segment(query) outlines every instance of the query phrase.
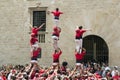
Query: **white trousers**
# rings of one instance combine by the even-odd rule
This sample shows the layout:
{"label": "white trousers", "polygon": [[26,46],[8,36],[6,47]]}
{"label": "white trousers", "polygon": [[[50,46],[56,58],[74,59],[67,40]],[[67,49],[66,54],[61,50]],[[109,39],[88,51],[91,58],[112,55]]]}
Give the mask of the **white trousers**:
{"label": "white trousers", "polygon": [[53,42],[53,46],[56,51],[58,48],[58,42],[59,38],[56,36],[52,36]]}
{"label": "white trousers", "polygon": [[36,43],[32,45],[31,48],[31,53],[34,49],[35,51],[38,47],[39,49],[39,45],[38,42],[34,42]]}
{"label": "white trousers", "polygon": [[76,47],[76,51],[80,53],[82,52],[82,48],[83,40],[81,39],[75,39]]}
{"label": "white trousers", "polygon": [[58,19],[54,19],[54,23],[56,27],[57,25],[57,28],[59,24],[59,20]]}

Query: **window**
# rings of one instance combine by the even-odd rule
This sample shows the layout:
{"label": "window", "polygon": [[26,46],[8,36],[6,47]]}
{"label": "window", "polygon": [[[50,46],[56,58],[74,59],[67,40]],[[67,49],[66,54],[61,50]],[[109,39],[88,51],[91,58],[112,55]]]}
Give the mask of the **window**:
{"label": "window", "polygon": [[[42,23],[46,23],[46,11],[33,11],[33,26],[35,26],[39,27]],[[38,39],[40,43],[45,43],[45,37],[46,25],[44,25],[40,30],[38,35]]]}

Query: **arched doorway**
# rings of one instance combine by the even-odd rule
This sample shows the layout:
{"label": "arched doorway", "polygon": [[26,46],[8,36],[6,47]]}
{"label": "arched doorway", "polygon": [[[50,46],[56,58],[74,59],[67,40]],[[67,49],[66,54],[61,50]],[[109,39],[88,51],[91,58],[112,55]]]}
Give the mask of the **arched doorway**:
{"label": "arched doorway", "polygon": [[108,63],[108,59],[109,61],[108,56],[109,56],[108,47],[106,43],[101,37],[94,35],[89,35],[83,38],[83,46],[86,50],[87,53],[86,54],[84,60],[85,62],[92,61],[96,61],[100,63],[102,62],[107,63]]}

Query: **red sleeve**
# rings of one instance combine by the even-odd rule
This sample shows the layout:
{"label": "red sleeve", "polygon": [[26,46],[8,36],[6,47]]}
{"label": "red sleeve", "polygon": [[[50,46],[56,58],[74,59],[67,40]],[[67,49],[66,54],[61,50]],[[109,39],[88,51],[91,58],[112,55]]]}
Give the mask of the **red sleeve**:
{"label": "red sleeve", "polygon": [[82,32],[86,32],[86,30],[82,30]]}
{"label": "red sleeve", "polygon": [[53,30],[56,31],[58,30],[57,27],[54,27]]}
{"label": "red sleeve", "polygon": [[74,31],[77,33],[79,33],[79,30]]}

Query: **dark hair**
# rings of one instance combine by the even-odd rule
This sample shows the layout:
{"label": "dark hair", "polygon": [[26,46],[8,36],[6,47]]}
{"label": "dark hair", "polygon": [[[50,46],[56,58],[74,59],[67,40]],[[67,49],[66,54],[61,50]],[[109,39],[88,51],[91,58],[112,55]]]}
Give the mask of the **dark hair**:
{"label": "dark hair", "polygon": [[23,77],[28,80],[29,78],[27,74],[24,74]]}
{"label": "dark hair", "polygon": [[11,78],[12,80],[16,80],[16,77],[15,76],[11,76]]}
{"label": "dark hair", "polygon": [[39,70],[37,69],[34,71],[37,73],[39,73]]}
{"label": "dark hair", "polygon": [[67,66],[68,64],[65,60],[63,63],[62,61],[62,66]]}
{"label": "dark hair", "polygon": [[57,50],[55,50],[55,53],[59,51]]}
{"label": "dark hair", "polygon": [[52,75],[54,71],[51,71],[50,70],[49,75]]}
{"label": "dark hair", "polygon": [[58,80],[61,80],[61,77],[59,76],[57,76]]}
{"label": "dark hair", "polygon": [[56,73],[61,74],[61,71],[59,70],[56,71],[58,72]]}
{"label": "dark hair", "polygon": [[48,74],[44,73],[44,74],[40,76],[47,78],[48,76]]}
{"label": "dark hair", "polygon": [[59,8],[56,8],[56,11],[59,11]]}
{"label": "dark hair", "polygon": [[84,27],[80,26],[79,25],[79,29],[82,29]]}

